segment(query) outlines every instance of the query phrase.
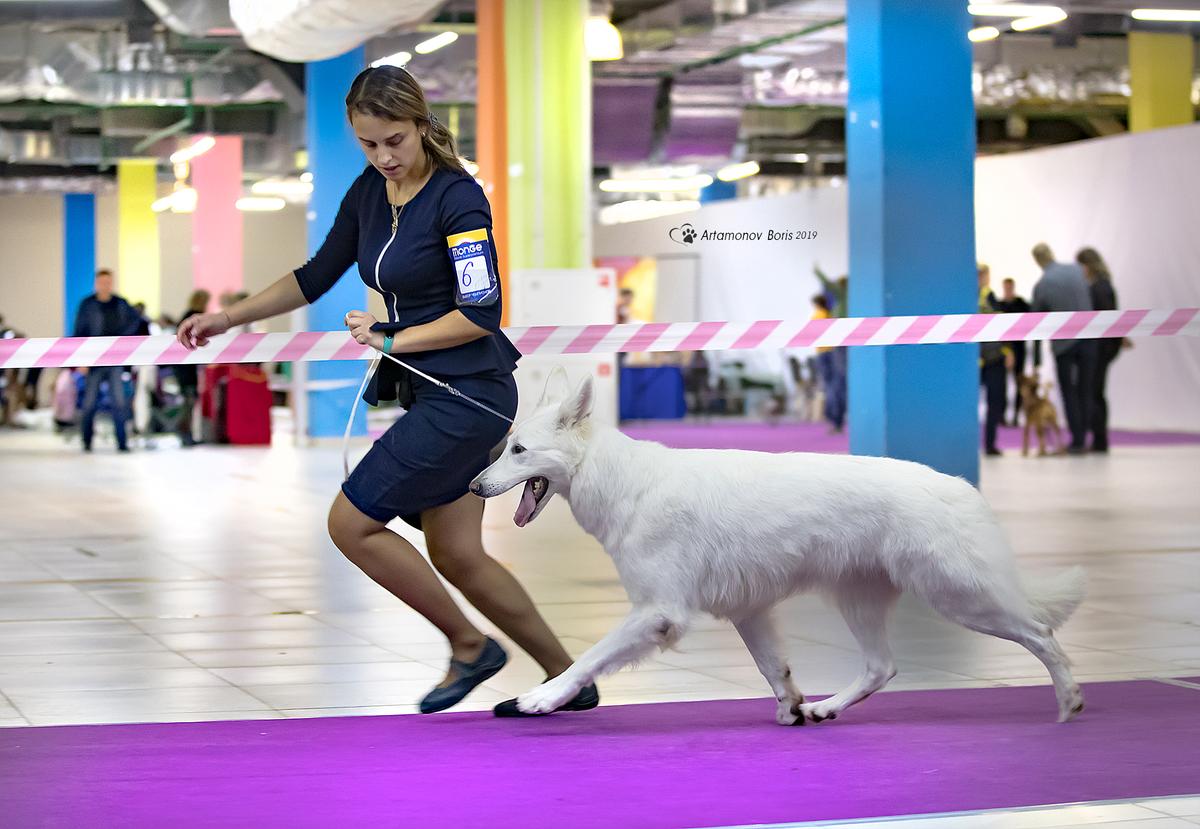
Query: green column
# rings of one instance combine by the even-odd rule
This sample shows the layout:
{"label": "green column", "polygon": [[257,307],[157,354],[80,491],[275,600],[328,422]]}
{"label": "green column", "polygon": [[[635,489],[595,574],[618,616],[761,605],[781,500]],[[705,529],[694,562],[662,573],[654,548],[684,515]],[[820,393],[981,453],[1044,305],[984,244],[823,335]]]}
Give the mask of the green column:
{"label": "green column", "polygon": [[509,213],[510,231],[508,240],[511,268],[576,268],[590,266],[589,199],[591,171],[591,115],[590,70],[584,43],[584,28],[588,11],[587,0],[508,0],[505,4],[505,22],[508,122],[508,157],[510,168]]}

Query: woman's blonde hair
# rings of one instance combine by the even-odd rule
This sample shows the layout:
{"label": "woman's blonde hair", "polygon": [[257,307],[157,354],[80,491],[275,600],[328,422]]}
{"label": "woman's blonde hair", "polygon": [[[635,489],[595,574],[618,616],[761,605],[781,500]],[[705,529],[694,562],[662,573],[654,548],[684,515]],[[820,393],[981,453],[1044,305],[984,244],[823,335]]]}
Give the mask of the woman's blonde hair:
{"label": "woman's blonde hair", "polygon": [[422,89],[411,73],[401,67],[381,66],[366,69],[355,78],[346,99],[347,115],[351,120],[356,113],[393,121],[412,120],[421,131],[423,148],[436,167],[460,173],[466,173],[457,155],[453,134],[432,114]]}

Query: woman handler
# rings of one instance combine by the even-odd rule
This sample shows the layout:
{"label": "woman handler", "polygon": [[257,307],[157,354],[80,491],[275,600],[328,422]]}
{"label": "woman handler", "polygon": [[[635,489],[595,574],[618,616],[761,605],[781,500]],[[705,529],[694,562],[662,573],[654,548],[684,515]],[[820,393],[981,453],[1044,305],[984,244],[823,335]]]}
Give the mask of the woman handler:
{"label": "woman handler", "polygon": [[[356,341],[393,354],[509,418],[516,414],[517,394],[513,373],[519,353],[500,330],[501,298],[488,199],[457,158],[451,133],[432,116],[420,86],[407,70],[387,66],[365,70],[355,79],[346,100],[348,117],[369,164],[345,195],[332,228],[319,251],[306,265],[222,313],[191,317],[179,328],[179,341],[191,349],[233,327],[281,314],[317,300],[357,261],[363,282],[382,295],[389,320],[381,323],[364,311],[350,311],[345,320]],[[571,661],[518,582],[482,549],[483,501],[467,492],[470,481],[488,465],[489,452],[507,434],[507,421],[384,359],[366,394],[368,402],[399,399],[408,411],[376,443],[345,482],[330,511],[328,528],[335,545],[371,578],[426,617],[448,637],[452,657],[446,679],[421,700],[420,711],[430,713],[451,707],[504,666],[505,650],[469,622],[417,549],[385,525],[398,516],[424,531],[433,567],[553,677],[565,670]],[[589,685],[563,709],[584,710],[598,705],[597,689]],[[513,699],[495,707],[498,716],[520,716]]]}

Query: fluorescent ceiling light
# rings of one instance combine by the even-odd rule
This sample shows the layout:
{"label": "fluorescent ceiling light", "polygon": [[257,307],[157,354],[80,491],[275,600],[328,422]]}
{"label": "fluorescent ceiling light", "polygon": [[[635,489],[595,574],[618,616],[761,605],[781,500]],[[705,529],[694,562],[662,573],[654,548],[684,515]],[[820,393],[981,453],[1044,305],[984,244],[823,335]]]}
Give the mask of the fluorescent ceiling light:
{"label": "fluorescent ceiling light", "polygon": [[973,3],[968,6],[969,13],[976,16],[1017,17],[1040,17],[1062,12],[1061,8],[1051,5],[1024,4],[1014,3]]}
{"label": "fluorescent ceiling light", "polygon": [[681,178],[641,179],[608,179],[601,182],[599,187],[603,192],[622,193],[653,192],[671,192],[697,190],[712,184],[713,178],[705,173]]}
{"label": "fluorescent ceiling light", "polygon": [[635,200],[622,202],[601,208],[598,212],[599,222],[603,225],[609,225],[644,220],[694,211],[700,208],[700,203],[695,200],[677,200],[671,201],[649,200]]}
{"label": "fluorescent ceiling light", "polygon": [[309,183],[313,182],[313,173],[306,171],[300,175],[300,181]]}
{"label": "fluorescent ceiling light", "polygon": [[718,171],[717,178],[725,182],[729,182],[756,175],[760,170],[759,164],[755,161],[742,162],[744,163],[732,164],[727,166]]}
{"label": "fluorescent ceiling light", "polygon": [[252,183],[251,191],[254,195],[269,196],[302,196],[311,194],[313,190],[313,184],[299,179],[269,178]]}
{"label": "fluorescent ceiling light", "polygon": [[623,40],[620,32],[606,16],[592,16],[587,19],[585,26],[585,46],[587,55],[590,61],[605,61],[618,60],[623,57]]}
{"label": "fluorescent ceiling light", "polygon": [[152,203],[151,208],[155,213],[165,212],[169,210],[174,213],[194,213],[198,199],[198,192],[192,187],[181,187]]}
{"label": "fluorescent ceiling light", "polygon": [[435,36],[420,43],[415,47],[415,51],[419,54],[428,54],[452,43],[456,41],[459,37],[456,32],[448,31]]}
{"label": "fluorescent ceiling light", "polygon": [[1200,10],[1174,9],[1160,9],[1144,8],[1133,10],[1130,14],[1135,19],[1149,21],[1182,22],[1200,22]]}
{"label": "fluorescent ceiling light", "polygon": [[170,156],[170,160],[173,164],[177,164],[190,161],[195,158],[211,150],[215,145],[215,139],[211,136],[204,136],[199,138],[190,145],[177,151]]}
{"label": "fluorescent ceiling light", "polygon": [[265,212],[282,210],[286,205],[284,198],[274,197],[244,197],[238,199],[235,204],[236,208],[241,211],[250,212]]}
{"label": "fluorescent ceiling light", "polygon": [[1067,13],[1059,8],[1056,12],[1016,19],[1010,24],[1012,29],[1016,31],[1026,31],[1043,26],[1058,23],[1067,18]]}
{"label": "fluorescent ceiling light", "polygon": [[990,26],[985,26],[972,29],[968,32],[968,39],[973,42],[979,42],[991,40],[997,38],[1000,33],[997,28]]}
{"label": "fluorescent ceiling light", "polygon": [[371,68],[377,68],[381,66],[390,66],[405,67],[412,59],[412,54],[406,51],[402,51],[377,59],[371,63]]}

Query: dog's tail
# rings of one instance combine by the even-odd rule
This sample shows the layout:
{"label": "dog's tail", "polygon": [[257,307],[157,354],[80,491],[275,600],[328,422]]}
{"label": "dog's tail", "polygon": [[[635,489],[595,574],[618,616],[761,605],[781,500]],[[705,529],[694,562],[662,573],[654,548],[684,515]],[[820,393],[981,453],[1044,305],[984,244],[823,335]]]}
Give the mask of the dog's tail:
{"label": "dog's tail", "polygon": [[1082,567],[1076,566],[1056,574],[1027,583],[1026,592],[1035,620],[1055,630],[1062,626],[1078,607],[1084,598],[1086,577]]}

